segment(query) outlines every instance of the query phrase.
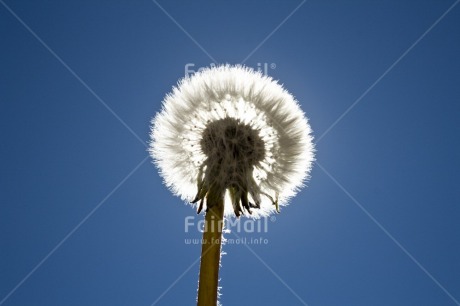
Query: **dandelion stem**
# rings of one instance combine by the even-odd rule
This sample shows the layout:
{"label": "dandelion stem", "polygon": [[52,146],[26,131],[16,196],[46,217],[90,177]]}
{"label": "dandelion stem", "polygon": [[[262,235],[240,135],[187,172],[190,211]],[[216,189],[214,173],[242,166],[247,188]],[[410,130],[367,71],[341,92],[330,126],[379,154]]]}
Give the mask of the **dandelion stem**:
{"label": "dandelion stem", "polygon": [[218,289],[219,269],[221,253],[221,244],[223,224],[224,204],[224,200],[223,196],[215,196],[207,198],[208,208],[205,218],[205,226],[203,234],[202,248],[200,269],[198,295],[198,306],[216,306],[218,297]]}

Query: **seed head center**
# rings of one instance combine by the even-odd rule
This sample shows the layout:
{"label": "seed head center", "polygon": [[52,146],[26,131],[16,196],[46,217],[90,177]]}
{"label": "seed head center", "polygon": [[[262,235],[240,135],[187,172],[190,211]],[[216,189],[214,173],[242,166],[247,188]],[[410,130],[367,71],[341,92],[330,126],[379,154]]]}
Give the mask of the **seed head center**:
{"label": "seed head center", "polygon": [[264,158],[265,154],[264,143],[260,136],[258,131],[253,128],[249,125],[242,123],[238,120],[229,117],[211,122],[210,122],[202,134],[201,147],[207,158],[207,164],[223,176],[227,176],[226,182],[231,177],[241,175],[250,170]]}

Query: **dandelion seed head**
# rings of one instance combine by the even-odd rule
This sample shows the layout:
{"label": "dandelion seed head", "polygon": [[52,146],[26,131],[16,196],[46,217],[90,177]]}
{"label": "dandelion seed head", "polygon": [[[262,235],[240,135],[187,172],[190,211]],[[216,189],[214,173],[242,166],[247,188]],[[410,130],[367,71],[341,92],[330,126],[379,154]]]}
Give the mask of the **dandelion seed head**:
{"label": "dandelion seed head", "polygon": [[308,177],[314,157],[311,129],[305,116],[294,97],[272,78],[246,67],[225,65],[206,69],[180,81],[164,99],[162,111],[158,113],[152,121],[150,152],[167,186],[185,201],[199,202],[198,207],[208,205],[206,198],[210,189],[216,189],[225,194],[225,215],[250,215],[255,218],[273,213],[281,206],[286,205],[291,197],[295,195]]}

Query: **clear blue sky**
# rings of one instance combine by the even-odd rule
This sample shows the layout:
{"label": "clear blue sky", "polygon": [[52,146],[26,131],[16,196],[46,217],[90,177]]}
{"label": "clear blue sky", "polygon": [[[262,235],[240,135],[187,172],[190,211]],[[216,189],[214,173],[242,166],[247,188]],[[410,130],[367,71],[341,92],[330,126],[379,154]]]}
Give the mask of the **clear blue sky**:
{"label": "clear blue sky", "polygon": [[[230,1],[158,1],[165,11],[152,1],[24,1],[0,0],[0,181],[0,300],[4,306],[53,305],[156,305],[194,305],[198,277],[200,245],[186,245],[183,239],[201,236],[195,229],[184,233],[184,219],[195,212],[164,188],[158,174],[147,155],[143,142],[149,141],[149,120],[159,109],[164,96],[184,73],[186,63],[205,67],[212,62],[238,64],[250,54],[246,64],[255,68],[259,62],[277,65],[267,70],[297,97],[310,120],[317,141],[317,160],[310,183],[269,225],[268,233],[239,233],[240,237],[268,239],[268,245],[250,245],[226,245],[221,269],[223,305],[456,305],[460,299],[460,4],[452,8],[434,27],[430,28],[456,1],[452,0],[412,1]],[[342,116],[355,101],[355,106]],[[190,34],[185,33],[171,18]]]}

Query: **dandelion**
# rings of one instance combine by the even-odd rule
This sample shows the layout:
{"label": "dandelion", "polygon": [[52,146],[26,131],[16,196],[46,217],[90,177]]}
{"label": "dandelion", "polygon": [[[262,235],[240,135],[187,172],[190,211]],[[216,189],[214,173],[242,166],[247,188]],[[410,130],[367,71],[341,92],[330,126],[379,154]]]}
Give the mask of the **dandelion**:
{"label": "dandelion", "polygon": [[256,218],[278,212],[299,189],[308,177],[314,157],[314,152],[310,126],[294,97],[273,79],[247,67],[226,65],[202,70],[191,77],[182,79],[172,92],[165,97],[162,110],[152,121],[150,152],[166,184],[175,194],[196,207],[197,212],[206,211],[200,272],[200,280],[198,294],[198,305],[216,305],[218,274],[223,216],[248,216]]}

